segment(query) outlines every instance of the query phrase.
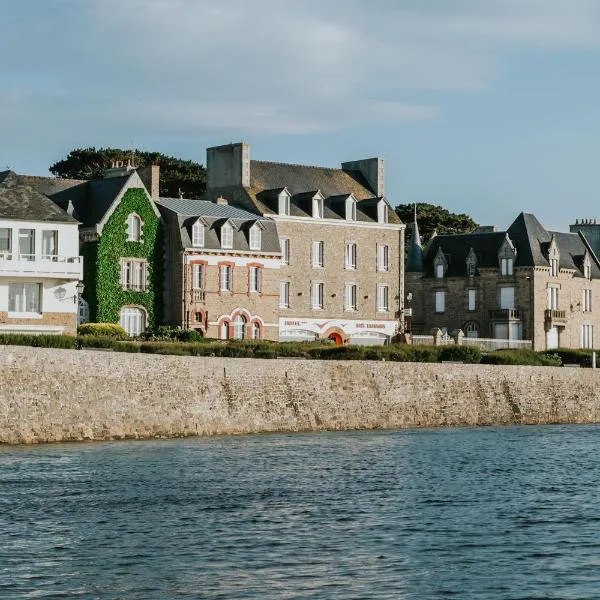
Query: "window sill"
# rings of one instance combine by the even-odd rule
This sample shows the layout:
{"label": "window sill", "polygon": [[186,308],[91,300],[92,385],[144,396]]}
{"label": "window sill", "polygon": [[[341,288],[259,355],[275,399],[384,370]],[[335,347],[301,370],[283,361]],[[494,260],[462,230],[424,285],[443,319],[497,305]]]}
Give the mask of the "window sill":
{"label": "window sill", "polygon": [[312,268],[315,269],[324,269],[324,265],[314,265],[313,263]]}
{"label": "window sill", "polygon": [[377,268],[377,272],[380,273],[387,273],[389,272],[389,268]]}
{"label": "window sill", "polygon": [[312,305],[311,310],[316,311],[320,311],[324,310],[324,307],[317,307],[313,306]]}
{"label": "window sill", "polygon": [[379,313],[390,313],[389,308],[378,308],[377,311]]}
{"label": "window sill", "polygon": [[355,266],[353,266],[345,265],[345,270],[348,271],[356,271],[357,267]]}
{"label": "window sill", "polygon": [[43,313],[33,312],[8,312],[8,318],[17,318],[21,319],[25,318],[32,319],[43,319]]}

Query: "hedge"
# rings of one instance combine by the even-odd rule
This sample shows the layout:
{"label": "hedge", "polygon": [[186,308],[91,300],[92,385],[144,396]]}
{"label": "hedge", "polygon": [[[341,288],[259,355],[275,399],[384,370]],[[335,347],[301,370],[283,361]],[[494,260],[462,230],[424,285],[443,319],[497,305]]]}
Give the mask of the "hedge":
{"label": "hedge", "polygon": [[78,336],[99,336],[123,339],[127,337],[127,333],[123,327],[117,324],[111,323],[87,323],[78,326],[77,330]]}

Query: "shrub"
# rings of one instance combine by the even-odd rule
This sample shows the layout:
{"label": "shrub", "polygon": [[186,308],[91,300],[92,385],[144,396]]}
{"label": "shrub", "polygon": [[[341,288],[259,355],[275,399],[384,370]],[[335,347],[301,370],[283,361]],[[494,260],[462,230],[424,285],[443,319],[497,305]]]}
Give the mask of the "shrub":
{"label": "shrub", "polygon": [[85,335],[77,337],[76,347],[81,348],[109,348],[116,349],[118,342],[115,337],[100,335]]}
{"label": "shrub", "polygon": [[483,354],[481,361],[484,364],[509,365],[544,366],[561,366],[561,360],[558,355],[539,353],[532,350],[524,350],[505,349]]}
{"label": "shrub", "polygon": [[180,327],[163,326],[159,326],[155,328],[147,330],[139,336],[141,339],[149,341],[168,341],[191,342],[199,343],[197,342],[210,341],[205,339],[200,332],[193,329],[184,329]]}
{"label": "shrub", "polygon": [[79,336],[88,336],[86,335],[109,337],[117,339],[124,339],[128,337],[127,333],[120,325],[112,323],[87,323],[79,326],[77,332]]}
{"label": "shrub", "polygon": [[476,364],[481,362],[482,353],[479,347],[471,346],[443,346],[439,353],[439,361],[461,361],[465,363]]}
{"label": "shrub", "polygon": [[560,348],[555,350],[542,352],[541,355],[549,355],[553,354],[559,357],[563,364],[577,364],[584,368],[592,368],[592,350],[578,349],[564,349]]}
{"label": "shrub", "polygon": [[12,345],[29,346],[47,348],[56,348],[69,349],[76,348],[76,338],[72,336],[44,334],[42,335],[20,334],[0,334],[0,344],[5,345]]}

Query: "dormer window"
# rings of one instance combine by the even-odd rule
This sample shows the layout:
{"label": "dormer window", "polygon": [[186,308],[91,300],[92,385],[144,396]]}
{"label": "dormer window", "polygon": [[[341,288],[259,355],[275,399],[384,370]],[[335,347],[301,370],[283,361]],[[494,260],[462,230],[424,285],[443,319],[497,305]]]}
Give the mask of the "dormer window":
{"label": "dormer window", "polygon": [[356,221],[356,201],[351,194],[346,200],[346,221]]}
{"label": "dormer window", "polygon": [[516,255],[516,250],[512,242],[508,236],[507,233],[498,252],[499,267],[501,276],[513,276],[514,272],[514,263]]}
{"label": "dormer window", "polygon": [[249,233],[249,246],[250,250],[261,250],[261,229],[259,225],[255,224],[250,228]]}
{"label": "dormer window", "polygon": [[287,190],[283,190],[279,195],[278,202],[278,214],[281,216],[290,216],[290,196]]}
{"label": "dormer window", "polygon": [[313,197],[312,202],[312,214],[313,218],[322,219],[324,215],[323,198],[318,194]]}
{"label": "dormer window", "polygon": [[233,228],[230,223],[225,223],[221,228],[221,248],[226,249],[233,249]]}
{"label": "dormer window", "polygon": [[467,255],[466,262],[466,269],[468,277],[473,277],[476,275],[477,265],[477,258],[473,248],[470,248],[469,254]]}
{"label": "dormer window", "polygon": [[589,280],[591,279],[591,261],[589,255],[586,251],[586,253],[584,259],[583,269],[584,271],[584,277]]}
{"label": "dormer window", "polygon": [[130,213],[127,219],[127,241],[139,242],[141,238],[141,229],[142,225],[140,217],[134,213]]}
{"label": "dormer window", "polygon": [[379,223],[388,224],[388,215],[387,204],[382,198],[377,204],[377,219]]}
{"label": "dormer window", "polygon": [[548,257],[550,268],[550,273],[551,277],[558,277],[559,273],[559,252],[555,237],[553,234],[548,250]]}
{"label": "dormer window", "polygon": [[198,221],[192,225],[192,247],[204,247],[205,241],[205,228],[203,222]]}
{"label": "dormer window", "polygon": [[440,246],[434,260],[434,274],[436,279],[442,279],[444,278],[447,266],[447,262],[442,250]]}
{"label": "dormer window", "polygon": [[550,261],[550,273],[552,277],[557,277],[559,273],[559,262],[557,258],[551,258]]}

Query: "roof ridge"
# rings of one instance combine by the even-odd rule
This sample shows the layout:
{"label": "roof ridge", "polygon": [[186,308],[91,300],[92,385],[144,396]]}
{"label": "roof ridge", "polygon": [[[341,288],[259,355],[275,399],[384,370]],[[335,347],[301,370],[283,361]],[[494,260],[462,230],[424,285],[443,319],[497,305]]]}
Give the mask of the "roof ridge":
{"label": "roof ridge", "polygon": [[316,165],[310,165],[298,163],[292,163],[271,161],[257,160],[252,159],[251,162],[266,164],[285,166],[300,167],[313,169],[317,169],[347,172],[339,166],[339,168],[333,167],[328,167]]}

